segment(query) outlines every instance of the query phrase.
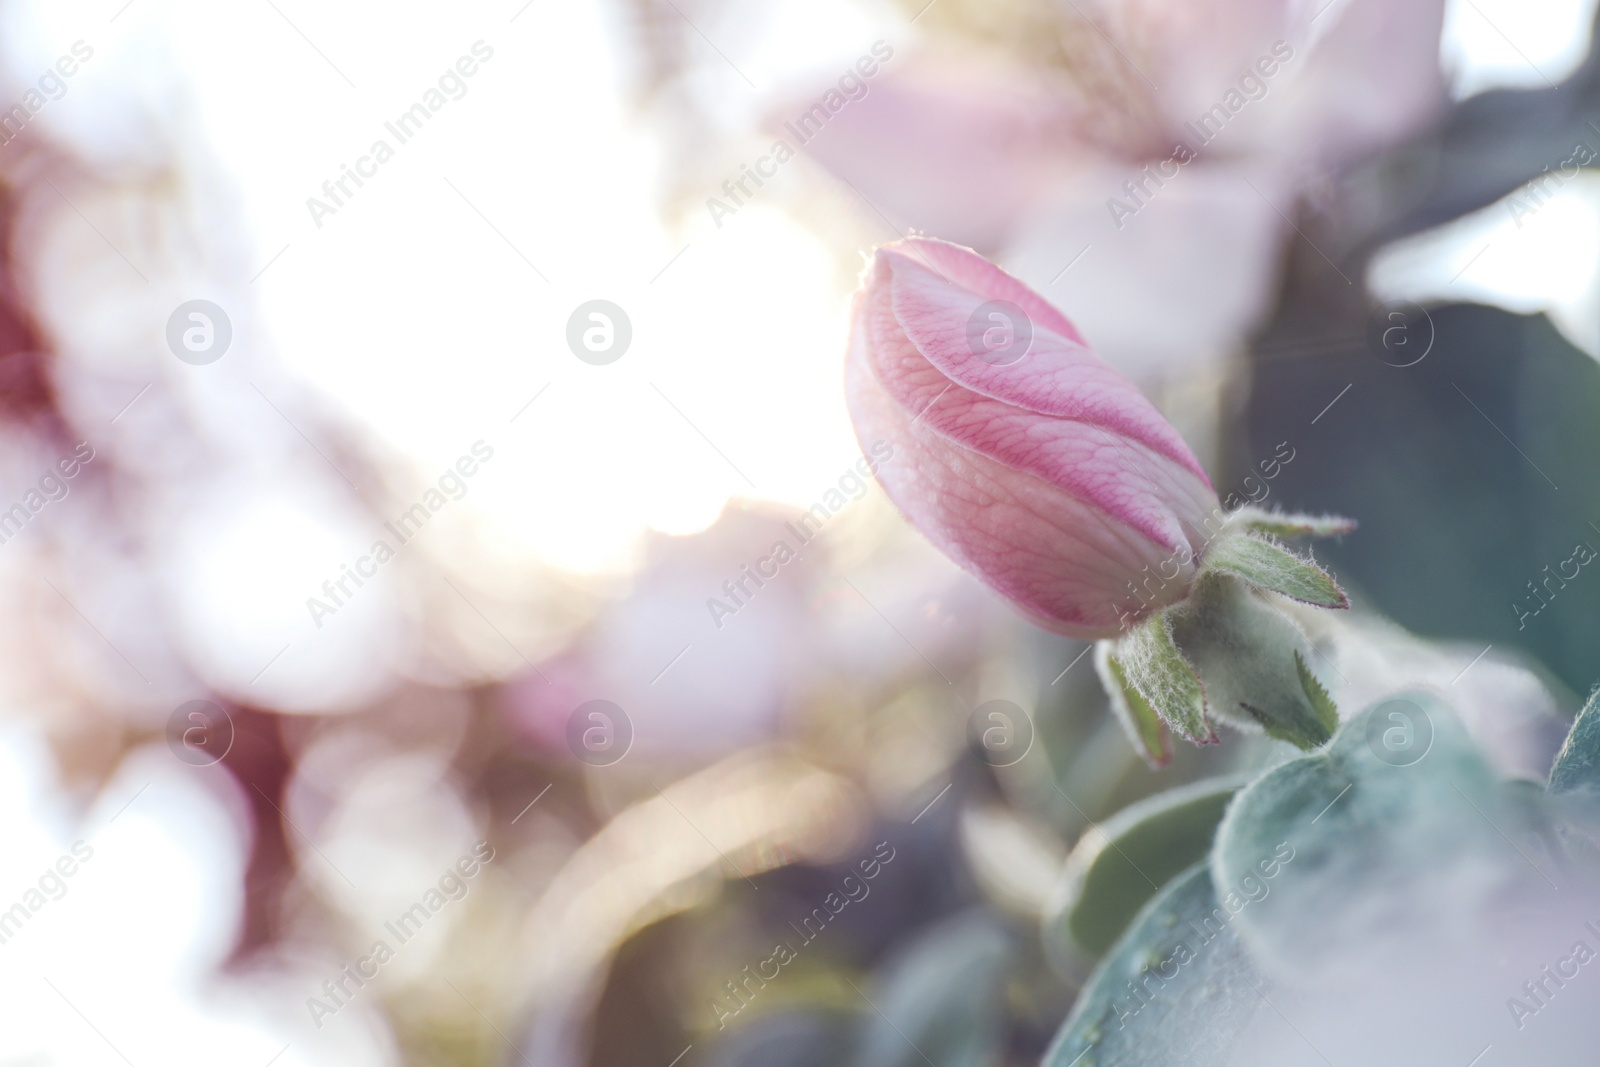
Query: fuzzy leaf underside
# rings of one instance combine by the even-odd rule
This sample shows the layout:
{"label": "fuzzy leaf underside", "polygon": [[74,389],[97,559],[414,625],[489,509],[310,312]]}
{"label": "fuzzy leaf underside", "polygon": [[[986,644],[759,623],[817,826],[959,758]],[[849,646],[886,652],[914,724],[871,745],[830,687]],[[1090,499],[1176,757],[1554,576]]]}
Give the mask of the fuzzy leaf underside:
{"label": "fuzzy leaf underside", "polygon": [[1272,988],[1253,963],[1236,930],[1237,919],[1221,906],[1206,863],[1190,868],[1147,903],[1092,976],[1041,1062],[1042,1067],[1096,1067],[1182,1064],[1186,1067],[1219,1067],[1227,1061],[1236,1040]]}
{"label": "fuzzy leaf underside", "polygon": [[1549,779],[1549,791],[1557,794],[1582,789],[1600,793],[1600,689],[1596,689],[1579,713],[1564,744],[1556,757]]}
{"label": "fuzzy leaf underside", "polygon": [[1279,765],[1239,792],[1217,832],[1210,867],[1216,886],[1247,889],[1265,874],[1260,863],[1275,854],[1282,863],[1264,899],[1243,911],[1237,920],[1261,967],[1277,976],[1325,977],[1354,964],[1349,946],[1372,943],[1399,931],[1451,936],[1450,914],[1500,898],[1510,884],[1539,890],[1562,869],[1540,788],[1500,781],[1452,711],[1435,697],[1418,692],[1392,696],[1353,716],[1323,750]]}

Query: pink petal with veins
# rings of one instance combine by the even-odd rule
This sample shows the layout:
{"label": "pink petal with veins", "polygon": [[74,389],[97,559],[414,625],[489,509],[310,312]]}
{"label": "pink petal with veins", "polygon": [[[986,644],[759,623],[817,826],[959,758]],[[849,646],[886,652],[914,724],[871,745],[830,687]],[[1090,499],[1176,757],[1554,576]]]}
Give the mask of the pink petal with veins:
{"label": "pink petal with veins", "polygon": [[[1217,521],[1218,501],[1202,469],[1178,434],[1130,382],[1090,351],[1072,324],[1033,291],[966,248],[915,237],[880,250],[853,307],[847,378],[851,410],[861,442],[888,440],[897,451],[878,476],[892,499],[939,547],[1051,629],[1086,637],[1111,636],[1156,609],[1186,596],[1198,557]],[[985,301],[1006,300],[1022,310],[1033,327],[1032,345],[1018,361],[1001,366],[969,349],[967,322]]]}

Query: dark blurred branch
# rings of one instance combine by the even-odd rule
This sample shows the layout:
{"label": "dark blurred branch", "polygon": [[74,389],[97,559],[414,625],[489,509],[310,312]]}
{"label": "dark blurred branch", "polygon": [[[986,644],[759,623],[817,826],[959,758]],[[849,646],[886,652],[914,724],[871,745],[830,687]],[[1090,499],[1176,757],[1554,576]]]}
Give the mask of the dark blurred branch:
{"label": "dark blurred branch", "polygon": [[1600,63],[1592,47],[1583,65],[1563,83],[1538,90],[1493,90],[1471,97],[1452,108],[1432,133],[1413,139],[1353,170],[1342,180],[1334,196],[1335,213],[1345,224],[1340,234],[1344,251],[1353,258],[1364,258],[1384,243],[1443,224],[1493,203],[1547,171],[1557,170],[1580,142],[1592,149],[1589,167],[1600,161]]}

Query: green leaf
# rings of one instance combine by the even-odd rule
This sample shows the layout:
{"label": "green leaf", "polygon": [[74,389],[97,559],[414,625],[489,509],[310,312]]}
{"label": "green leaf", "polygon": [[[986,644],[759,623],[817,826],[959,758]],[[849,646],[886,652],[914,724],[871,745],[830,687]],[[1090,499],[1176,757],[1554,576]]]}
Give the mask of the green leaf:
{"label": "green leaf", "polygon": [[1252,899],[1235,920],[1262,968],[1278,976],[1335,981],[1402,963],[1385,952],[1404,953],[1417,943],[1410,936],[1451,938],[1467,916],[1516,890],[1547,890],[1561,878],[1562,860],[1553,852],[1547,802],[1538,790],[1499,781],[1453,712],[1432,695],[1414,692],[1384,700],[1345,723],[1325,750],[1278,766],[1242,790],[1224,815],[1212,854],[1212,877],[1226,905],[1229,893]]}
{"label": "green leaf", "polygon": [[1217,737],[1207,717],[1205,696],[1199,677],[1174,642],[1165,613],[1158,612],[1117,640],[1116,655],[1128,687],[1135,691],[1163,721],[1181,736],[1198,744],[1216,743]]}
{"label": "green leaf", "polygon": [[1246,729],[1262,729],[1270,736],[1308,750],[1325,743],[1332,734],[1308,696],[1297,668],[1296,656],[1311,652],[1312,645],[1294,622],[1277,606],[1240,579],[1214,571],[1201,577],[1183,608],[1168,610],[1175,640],[1204,683],[1209,708],[1219,717]]}
{"label": "green leaf", "polygon": [[1581,789],[1600,791],[1600,689],[1596,689],[1578,715],[1552,767],[1549,782],[1550,792],[1559,794]]}
{"label": "green leaf", "polygon": [[1111,707],[1137,751],[1153,767],[1164,767],[1170,762],[1171,752],[1168,732],[1160,717],[1146,700],[1129,684],[1125,670],[1113,652],[1114,642],[1101,640],[1095,648],[1095,666],[1107,693]]}
{"label": "green leaf", "polygon": [[1186,1067],[1216,1067],[1227,1062],[1233,1045],[1272,988],[1256,968],[1239,937],[1236,918],[1219,905],[1208,867],[1200,863],[1179,877],[1142,909],[1128,930],[1097,969],[1042,1060],[1042,1067],[1109,1067],[1114,1064],[1182,1064]]}
{"label": "green leaf", "polygon": [[984,1067],[999,1060],[1004,1033],[1003,991],[1014,953],[1014,941],[990,914],[975,910],[954,915],[927,930],[890,962],[876,992],[863,990],[876,1010],[867,1011],[856,1062],[866,1067],[925,1067],[924,1055],[942,1067]]}
{"label": "green leaf", "polygon": [[1202,561],[1202,571],[1220,572],[1234,575],[1261,589],[1281,594],[1306,603],[1329,608],[1349,608],[1349,600],[1332,577],[1311,561],[1304,560],[1278,545],[1249,535],[1236,534],[1218,539],[1207,551]]}
{"label": "green leaf", "polygon": [[1139,909],[1177,874],[1207,857],[1214,835],[1228,802],[1245,783],[1239,777],[1204,780],[1146,798],[1085,832],[1069,855],[1043,924],[1047,949],[1066,975],[1081,974],[1082,961],[1102,956],[1123,933]]}
{"label": "green leaf", "polygon": [[1304,658],[1297,649],[1294,654],[1296,669],[1304,692],[1319,720],[1331,736],[1338,726],[1339,719],[1337,709],[1328,692],[1307,666]]}
{"label": "green leaf", "polygon": [[1358,526],[1354,520],[1334,515],[1315,516],[1306,514],[1269,511],[1246,504],[1228,515],[1229,525],[1242,527],[1246,530],[1276,537],[1311,536],[1321,537],[1338,536],[1351,532]]}

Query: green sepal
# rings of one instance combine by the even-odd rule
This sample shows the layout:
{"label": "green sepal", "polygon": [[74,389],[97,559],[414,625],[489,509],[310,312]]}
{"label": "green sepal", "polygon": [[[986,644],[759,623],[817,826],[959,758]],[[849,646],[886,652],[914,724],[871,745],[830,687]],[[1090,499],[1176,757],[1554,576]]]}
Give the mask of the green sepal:
{"label": "green sepal", "polygon": [[1095,665],[1114,713],[1136,749],[1149,765],[1157,768],[1166,766],[1171,760],[1170,736],[1160,716],[1129,682],[1125,670],[1114,652],[1115,642],[1107,640],[1098,642],[1095,649]]}
{"label": "green sepal", "polygon": [[1181,736],[1197,744],[1217,743],[1218,738],[1207,716],[1205,694],[1199,676],[1174,641],[1165,612],[1157,612],[1117,640],[1116,655],[1128,686],[1135,690],[1167,725]]}
{"label": "green sepal", "polygon": [[1281,594],[1305,603],[1328,608],[1349,608],[1348,597],[1329,574],[1309,560],[1305,560],[1274,543],[1250,535],[1237,534],[1219,539],[1206,553],[1201,564],[1201,570],[1236,575],[1256,588]]}
{"label": "green sepal", "polygon": [[1310,670],[1300,652],[1296,650],[1294,654],[1295,664],[1302,688],[1318,719],[1327,730],[1330,736],[1337,730],[1339,720],[1337,708],[1326,689]]}
{"label": "green sepal", "polygon": [[1245,728],[1258,727],[1270,736],[1309,751],[1327,742],[1333,733],[1307,693],[1295,657],[1313,652],[1313,647],[1303,632],[1280,607],[1246,581],[1224,572],[1203,573],[1189,599],[1181,608],[1168,609],[1173,639],[1204,684],[1211,714]]}

